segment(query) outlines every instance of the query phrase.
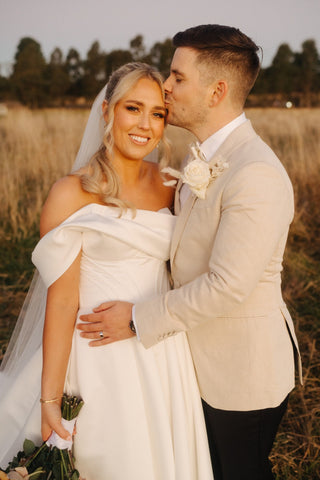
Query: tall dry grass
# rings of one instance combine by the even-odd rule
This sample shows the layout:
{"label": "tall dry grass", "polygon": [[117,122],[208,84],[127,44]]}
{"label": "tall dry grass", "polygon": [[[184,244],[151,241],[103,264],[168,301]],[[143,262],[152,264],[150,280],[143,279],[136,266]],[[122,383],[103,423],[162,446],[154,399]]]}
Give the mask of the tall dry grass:
{"label": "tall dry grass", "polygon": [[[320,408],[320,358],[319,351],[320,329],[320,250],[319,246],[320,226],[319,206],[320,202],[320,109],[283,110],[269,109],[251,109],[246,112],[258,133],[275,151],[284,164],[292,180],[295,192],[296,214],[289,236],[285,259],[284,294],[295,323],[303,359],[305,383],[303,388],[297,387],[291,395],[288,412],[283,421],[272,456],[275,465],[274,469],[278,480],[307,480],[320,478],[320,428],[319,424]],[[29,257],[37,239],[37,227],[41,207],[51,185],[57,179],[69,171],[78,148],[89,111],[56,110],[30,111],[23,109],[9,112],[8,116],[0,119],[0,203],[1,207],[0,234],[1,255],[0,262],[0,305],[0,343],[5,347],[31,276],[32,266]],[[192,136],[180,129],[170,127],[168,133],[173,145],[173,165],[177,166],[186,153]]]}
{"label": "tall dry grass", "polygon": [[73,162],[89,112],[78,110],[54,110],[32,111],[22,108],[10,110],[7,116],[0,116],[0,203],[1,207],[0,222],[0,361],[4,352],[30,282],[32,275],[31,252],[38,239],[38,228],[40,211],[50,187],[55,180],[68,172]]}
{"label": "tall dry grass", "polygon": [[0,203],[2,211],[0,229],[0,235],[11,233],[15,236],[19,235],[26,236],[37,220],[46,194],[54,181],[68,172],[74,160],[87,118],[87,112],[82,110],[53,110],[31,111],[23,108],[10,111],[6,117],[0,117]]}
{"label": "tall dry grass", "polygon": [[257,131],[279,156],[286,168],[292,181],[295,193],[295,216],[289,235],[285,259],[285,269],[283,277],[284,296],[293,317],[302,355],[304,378],[304,386],[296,388],[291,395],[288,412],[283,421],[272,456],[279,479],[312,480],[320,479],[320,327],[320,215],[319,211],[320,199],[320,109],[285,110],[255,109],[247,111],[247,116],[251,119]]}

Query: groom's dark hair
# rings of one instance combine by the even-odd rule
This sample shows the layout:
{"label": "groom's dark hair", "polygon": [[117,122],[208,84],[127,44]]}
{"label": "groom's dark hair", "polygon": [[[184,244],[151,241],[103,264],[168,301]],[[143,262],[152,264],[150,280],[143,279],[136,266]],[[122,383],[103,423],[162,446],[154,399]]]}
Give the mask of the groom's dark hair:
{"label": "groom's dark hair", "polygon": [[208,24],[190,28],[182,32],[178,32],[173,38],[173,45],[176,47],[187,47],[192,48],[198,51],[198,56],[197,61],[198,65],[205,65],[211,73],[211,77],[215,78],[215,73],[218,67],[220,72],[228,73],[232,75],[235,92],[239,100],[244,104],[247,97],[256,80],[260,67],[260,61],[258,53],[261,49],[246,35],[236,28],[217,24]]}

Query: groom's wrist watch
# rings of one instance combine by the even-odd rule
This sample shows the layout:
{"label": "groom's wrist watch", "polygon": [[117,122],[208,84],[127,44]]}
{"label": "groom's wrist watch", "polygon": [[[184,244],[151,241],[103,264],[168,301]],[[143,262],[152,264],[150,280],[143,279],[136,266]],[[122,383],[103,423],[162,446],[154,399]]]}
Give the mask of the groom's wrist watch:
{"label": "groom's wrist watch", "polygon": [[129,327],[131,331],[135,334],[136,334],[136,330],[133,320],[131,319],[129,323]]}

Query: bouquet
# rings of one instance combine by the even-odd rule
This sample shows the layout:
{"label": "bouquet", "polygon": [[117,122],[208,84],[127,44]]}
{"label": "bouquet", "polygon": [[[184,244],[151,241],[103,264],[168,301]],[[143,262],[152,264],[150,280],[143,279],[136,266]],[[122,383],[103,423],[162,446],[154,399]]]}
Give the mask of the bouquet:
{"label": "bouquet", "polygon": [[[0,480],[77,480],[81,477],[79,473],[75,468],[71,450],[72,442],[66,447],[59,448],[59,440],[63,440],[53,431],[51,437],[39,447],[37,448],[31,440],[26,439],[23,444],[23,450],[18,452],[17,454],[9,464],[5,471],[0,471]],[[72,433],[75,421],[83,405],[83,401],[75,396],[67,396],[65,393],[62,398],[61,410],[63,423],[66,429],[68,423]]]}

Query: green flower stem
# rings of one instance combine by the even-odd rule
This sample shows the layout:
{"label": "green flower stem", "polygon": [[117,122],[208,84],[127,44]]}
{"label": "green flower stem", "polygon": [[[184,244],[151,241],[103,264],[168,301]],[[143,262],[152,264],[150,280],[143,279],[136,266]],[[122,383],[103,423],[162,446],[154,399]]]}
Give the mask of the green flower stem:
{"label": "green flower stem", "polygon": [[70,397],[66,395],[64,395],[63,394],[61,407],[62,417],[67,420],[71,420],[77,417],[82,407],[84,402],[76,396],[72,396]]}
{"label": "green flower stem", "polygon": [[38,449],[29,459],[24,465],[27,468],[34,460],[45,447],[49,448],[48,447],[45,442],[38,448]]}
{"label": "green flower stem", "polygon": [[[66,475],[68,475],[68,471],[64,456],[64,450],[58,450],[60,451],[61,463],[63,467],[63,469]],[[64,478],[63,475],[62,478]]]}
{"label": "green flower stem", "polygon": [[44,470],[37,470],[31,473],[28,473],[28,479],[29,479],[33,476],[34,476],[45,473],[47,472]]}
{"label": "green flower stem", "polygon": [[75,468],[75,467],[71,451],[69,449],[67,452],[69,459],[69,461],[71,466],[72,472]]}

